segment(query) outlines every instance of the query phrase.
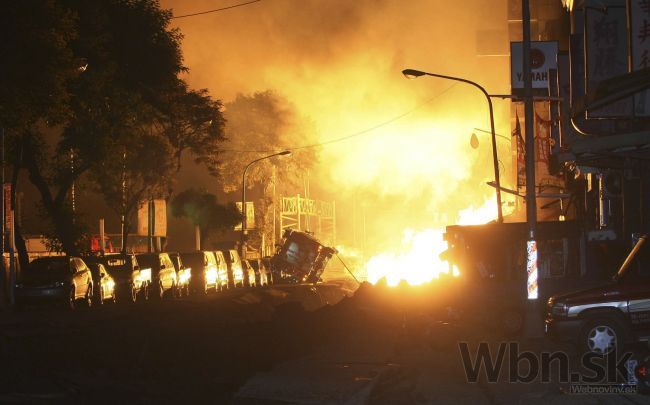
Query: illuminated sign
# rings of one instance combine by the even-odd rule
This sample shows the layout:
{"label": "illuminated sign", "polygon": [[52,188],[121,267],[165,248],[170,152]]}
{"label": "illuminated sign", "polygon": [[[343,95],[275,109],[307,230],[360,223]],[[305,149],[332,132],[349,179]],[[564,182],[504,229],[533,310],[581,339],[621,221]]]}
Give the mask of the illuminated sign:
{"label": "illuminated sign", "polygon": [[536,241],[532,240],[527,241],[527,293],[528,299],[538,299],[538,270],[537,263],[538,259],[537,254],[538,254]]}
{"label": "illuminated sign", "polygon": [[[530,54],[531,62],[532,89],[548,89],[549,81],[549,69],[557,69],[558,41],[532,41],[531,46]],[[511,89],[524,89],[523,59],[523,42],[511,42]]]}

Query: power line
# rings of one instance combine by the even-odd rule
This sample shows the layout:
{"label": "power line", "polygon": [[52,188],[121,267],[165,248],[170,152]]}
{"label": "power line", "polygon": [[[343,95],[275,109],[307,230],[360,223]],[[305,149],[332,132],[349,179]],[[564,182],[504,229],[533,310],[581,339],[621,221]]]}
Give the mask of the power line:
{"label": "power line", "polygon": [[[496,137],[500,137],[508,141],[511,141],[511,138],[505,135],[495,132]],[[491,135],[491,131],[490,131],[483,129],[478,128],[474,128],[474,130]]]}
{"label": "power line", "polygon": [[262,0],[253,0],[247,2],[234,5],[221,8],[194,13],[177,16],[173,16],[170,18],[175,19],[197,16],[222,11],[235,8],[244,6],[259,2]]}
{"label": "power line", "polygon": [[[280,150],[289,150],[293,151],[318,147],[340,142],[364,135],[375,130],[392,123],[418,110],[443,95],[457,85],[459,83],[454,83],[439,93],[411,109],[380,123],[366,129],[341,137],[317,143],[309,144],[291,148],[283,148]],[[253,153],[272,153],[279,152],[276,150],[237,150],[227,149],[220,152]]]}

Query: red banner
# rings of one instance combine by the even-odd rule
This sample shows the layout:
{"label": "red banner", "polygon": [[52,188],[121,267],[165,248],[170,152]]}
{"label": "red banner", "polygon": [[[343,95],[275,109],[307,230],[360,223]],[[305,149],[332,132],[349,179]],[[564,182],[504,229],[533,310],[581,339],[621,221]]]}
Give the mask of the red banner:
{"label": "red banner", "polygon": [[521,188],[525,187],[526,183],[526,174],[525,151],[525,143],[522,135],[521,128],[520,120],[517,111],[516,113],[516,119],[515,128],[513,131],[512,136],[516,138],[517,152],[517,187]]}

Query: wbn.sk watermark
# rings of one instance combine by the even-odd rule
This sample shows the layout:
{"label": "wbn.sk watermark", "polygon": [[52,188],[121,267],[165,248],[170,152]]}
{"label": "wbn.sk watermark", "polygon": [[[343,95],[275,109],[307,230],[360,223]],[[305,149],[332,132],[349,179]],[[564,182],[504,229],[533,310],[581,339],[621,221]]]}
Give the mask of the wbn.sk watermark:
{"label": "wbn.sk watermark", "polygon": [[531,383],[535,382],[548,383],[555,382],[565,384],[570,384],[570,392],[577,394],[614,393],[628,394],[637,392],[636,379],[634,375],[635,360],[630,361],[634,354],[628,352],[619,355],[615,353],[605,356],[593,353],[587,353],[580,357],[580,371],[572,371],[570,367],[570,356],[563,351],[534,353],[530,351],[520,351],[518,342],[506,342],[500,343],[495,353],[486,342],[479,343],[477,349],[472,355],[469,346],[466,342],[460,342],[458,346],[467,380],[471,383],[476,383],[481,380],[493,383],[504,381],[512,383]]}

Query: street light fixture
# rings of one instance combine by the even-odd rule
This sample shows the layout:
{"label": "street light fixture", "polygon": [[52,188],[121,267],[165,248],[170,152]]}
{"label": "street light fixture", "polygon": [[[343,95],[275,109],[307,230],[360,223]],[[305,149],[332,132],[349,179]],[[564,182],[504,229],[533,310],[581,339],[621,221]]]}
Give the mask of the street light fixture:
{"label": "street light fixture", "polygon": [[469,84],[479,89],[484,95],[488,103],[489,109],[491,130],[494,173],[498,216],[497,220],[499,224],[503,222],[503,218],[501,202],[501,192],[499,168],[496,141],[496,135],[494,123],[494,116],[492,102],[490,96],[484,88],[475,82],[465,79],[451,76],[443,75],[421,71],[413,69],[403,69],[402,74],[409,79],[413,79],[422,76],[430,76],[450,80],[462,82]]}
{"label": "street light fixture", "polygon": [[244,248],[247,223],[246,198],[246,175],[249,168],[254,164],[262,160],[268,159],[277,156],[288,156],[292,154],[291,150],[286,150],[266,156],[254,160],[247,164],[243,172],[242,179],[242,225],[240,243],[240,255],[242,259],[245,259],[245,246]]}

